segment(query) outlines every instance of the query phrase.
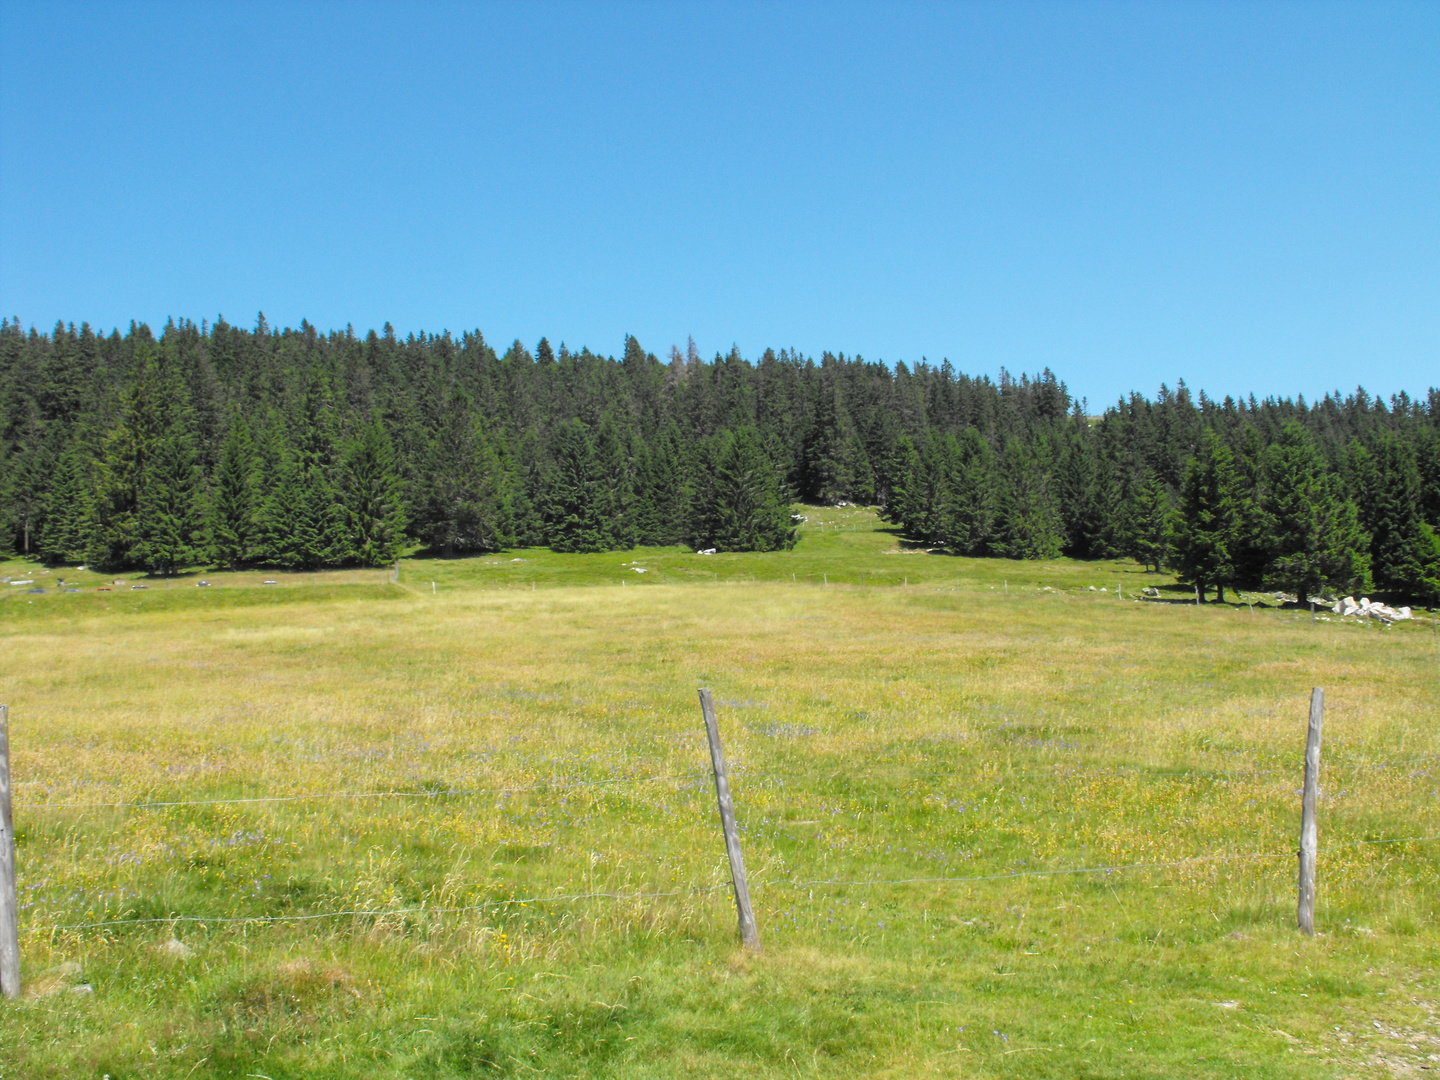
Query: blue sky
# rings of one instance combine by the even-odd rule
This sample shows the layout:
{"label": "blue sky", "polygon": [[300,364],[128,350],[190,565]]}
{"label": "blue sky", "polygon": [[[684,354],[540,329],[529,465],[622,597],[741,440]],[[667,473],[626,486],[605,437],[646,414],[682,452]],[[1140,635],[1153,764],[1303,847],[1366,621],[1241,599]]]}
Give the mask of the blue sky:
{"label": "blue sky", "polygon": [[1215,395],[1319,393],[1361,385],[1383,394],[1440,384],[1440,5],[1208,4],[324,4],[40,4],[0,4],[0,311],[45,329],[61,318],[108,327],[175,316],[251,324],[262,309],[272,325],[481,331],[497,346],[541,337],[618,354],[628,332],[659,356],[691,334],[707,356],[736,344],[753,359],[767,346],[839,351],[888,362],[947,359],[968,373],[1052,369],[1094,407],[1180,378]]}

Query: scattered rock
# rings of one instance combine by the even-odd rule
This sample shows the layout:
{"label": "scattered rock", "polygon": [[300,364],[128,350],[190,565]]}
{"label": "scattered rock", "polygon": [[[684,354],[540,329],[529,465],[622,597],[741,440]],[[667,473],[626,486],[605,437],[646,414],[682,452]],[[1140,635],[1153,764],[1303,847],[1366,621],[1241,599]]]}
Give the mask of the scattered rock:
{"label": "scattered rock", "polygon": [[1372,601],[1367,597],[1362,597],[1358,604],[1352,596],[1347,596],[1335,603],[1331,611],[1342,616],[1356,616],[1377,618],[1387,623],[1412,619],[1413,615],[1411,608],[1407,606],[1396,609],[1377,601]]}

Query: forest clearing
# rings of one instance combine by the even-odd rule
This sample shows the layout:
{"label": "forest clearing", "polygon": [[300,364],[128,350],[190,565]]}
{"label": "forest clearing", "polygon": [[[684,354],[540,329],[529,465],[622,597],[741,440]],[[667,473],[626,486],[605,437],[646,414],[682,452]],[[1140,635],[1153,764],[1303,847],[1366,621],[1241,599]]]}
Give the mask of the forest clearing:
{"label": "forest clearing", "polygon": [[[904,547],[867,509],[812,509],[794,551],[701,556],[676,548],[568,556],[533,549],[465,560],[402,560],[401,572],[254,573],[124,581],[66,571],[66,588],[0,593],[0,700],[10,704],[24,996],[4,1013],[3,1076],[345,1076],[594,1075],[1297,1076],[1417,1075],[1440,1055],[1439,651],[1429,615],[1388,628],[1269,605],[1135,602],[1143,586],[1172,581],[1128,563],[959,559]],[[740,948],[696,688],[715,693],[762,945],[758,956]],[[1316,937],[1295,928],[1296,860],[1307,699],[1314,684],[1326,688]]]}

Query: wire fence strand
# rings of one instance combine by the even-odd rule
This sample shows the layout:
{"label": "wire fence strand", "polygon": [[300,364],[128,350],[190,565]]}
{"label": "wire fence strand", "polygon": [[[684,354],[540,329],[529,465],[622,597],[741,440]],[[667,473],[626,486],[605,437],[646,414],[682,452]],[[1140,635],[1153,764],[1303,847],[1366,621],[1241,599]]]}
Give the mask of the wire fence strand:
{"label": "wire fence strand", "polygon": [[[698,771],[633,778],[552,781],[527,785],[362,792],[312,792],[289,795],[220,797],[208,799],[93,802],[70,802],[26,801],[13,804],[15,810],[78,810],[101,809],[133,810],[232,805],[277,804],[309,801],[391,799],[427,799],[495,794],[511,794],[652,783],[679,780],[707,780],[711,774]],[[1224,770],[1203,769],[1157,772],[1127,766],[1081,767],[1077,770],[1158,781],[1174,781],[1272,776],[1286,772],[1282,769]],[[876,770],[860,773],[839,773],[822,779],[850,782],[878,779],[913,780],[964,779],[955,772],[907,772],[902,767],[894,770]],[[1440,764],[1440,753],[1410,758],[1376,762],[1326,761],[1326,771],[1330,773],[1352,770],[1393,768],[1420,763]],[[760,770],[747,770],[742,766],[731,770],[733,780],[772,780],[781,774]],[[1041,776],[1047,770],[1037,769],[1032,775]]]}
{"label": "wire fence strand", "polygon": [[123,809],[128,810],[281,803],[330,800],[402,799],[428,799],[489,794],[510,794],[651,783],[673,780],[694,780],[708,777],[707,773],[698,772],[634,778],[544,783],[523,786],[456,788],[428,790],[391,790],[372,792],[320,792],[289,795],[215,798],[211,799],[128,802],[28,802],[15,804],[15,809],[76,810],[87,809]]}
{"label": "wire fence strand", "polygon": [[[600,899],[627,900],[649,900],[708,894],[733,888],[730,883],[673,890],[624,892],[602,891],[504,899],[463,906],[416,906],[382,909],[360,909],[278,915],[228,916],[177,915],[66,924],[34,928],[51,932],[181,923],[226,925],[316,921],[335,918],[467,914],[500,908]],[[807,889],[819,887],[870,887],[921,884],[960,884],[1024,878],[1111,873],[1141,869],[1163,869],[1192,864],[1217,863],[1293,858],[1296,852],[1278,852],[1186,857],[1175,860],[1015,871],[985,875],[918,877],[894,879],[819,879],[795,881],[754,881],[751,886],[758,892],[768,889]],[[1440,835],[1420,837],[1398,837],[1345,842],[1326,846],[1319,854],[1360,846],[1440,841]]]}
{"label": "wire fence strand", "polygon": [[580,901],[590,899],[649,900],[703,894],[730,888],[729,884],[676,890],[649,892],[593,892],[503,899],[462,906],[413,906],[400,908],[344,910],[325,912],[276,915],[220,916],[176,915],[135,919],[118,919],[87,923],[59,924],[48,928],[51,932],[160,924],[193,923],[224,925],[314,921],[333,918],[433,914],[466,914],[506,907]]}

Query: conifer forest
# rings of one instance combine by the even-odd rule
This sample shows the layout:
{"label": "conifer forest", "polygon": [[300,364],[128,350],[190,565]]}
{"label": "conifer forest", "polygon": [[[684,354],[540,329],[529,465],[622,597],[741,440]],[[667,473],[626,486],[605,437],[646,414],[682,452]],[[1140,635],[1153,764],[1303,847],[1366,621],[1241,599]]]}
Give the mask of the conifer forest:
{"label": "conifer forest", "polygon": [[663,360],[628,337],[619,359],[541,342],[495,350],[481,334],[322,333],[310,325],[275,331],[261,315],[252,329],[187,321],[106,334],[59,323],[47,334],[0,322],[0,544],[43,562],[166,574],[200,566],[299,568],[384,564],[416,546],[440,557],[542,545],[577,553],[683,543],[699,550],[778,550],[796,543],[794,503],[875,505],[907,540],[958,554],[1022,559],[1132,557],[1223,601],[1226,589],[1276,589],[1305,599],[1368,590],[1399,600],[1440,601],[1440,389],[1423,400],[1334,392],[1320,400],[1195,397],[1183,382],[1150,398],[1136,392],[1093,416],[1048,369],[1036,376],[967,377],[946,362],[890,365],[852,357],[767,350],[757,359],[672,348]]}

